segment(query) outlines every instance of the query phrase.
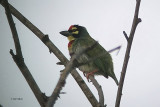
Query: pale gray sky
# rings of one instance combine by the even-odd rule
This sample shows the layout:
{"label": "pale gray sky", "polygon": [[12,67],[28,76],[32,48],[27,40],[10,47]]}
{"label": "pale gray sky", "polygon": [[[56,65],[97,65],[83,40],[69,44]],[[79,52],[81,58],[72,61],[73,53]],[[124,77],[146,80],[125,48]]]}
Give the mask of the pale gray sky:
{"label": "pale gray sky", "polygon": [[[66,38],[59,34],[60,31],[68,29],[71,24],[78,24],[86,27],[91,36],[97,40],[107,50],[111,49],[122,44],[122,48],[117,56],[115,52],[111,54],[113,58],[115,73],[119,80],[127,44],[122,32],[125,30],[129,35],[133,18],[135,8],[136,0],[80,0],[82,1],[74,0],[49,0],[45,1],[33,0],[9,0],[9,2],[44,33],[49,35],[50,38],[53,42],[63,53],[68,59],[69,57],[67,47],[68,41]],[[159,24],[160,16],[160,1],[158,0],[146,1],[148,0],[142,0],[141,3],[139,16],[143,22],[139,24],[136,31],[131,52],[130,59],[128,67],[123,90],[123,94],[121,102],[121,107],[160,107],[160,77],[159,79],[160,71],[159,65],[160,53],[159,47],[160,45],[160,22]],[[9,52],[10,49],[14,49],[14,45],[10,29],[5,14],[4,8],[0,5],[0,48],[1,52],[0,57],[0,103],[5,107],[39,107],[39,105],[26,81],[14,62]],[[15,17],[14,19],[19,36],[23,54],[25,61],[33,76],[41,90],[49,96],[53,91],[60,75],[59,71],[65,67],[56,65],[59,60],[54,55],[49,53],[48,48],[30,31],[20,22]],[[61,98],[56,102],[55,107],[92,107],[71,75],[67,79],[67,83],[63,91],[68,93],[60,96]],[[117,91],[117,87],[111,78],[105,79],[102,75],[95,78],[102,86],[105,97],[105,103],[110,107],[114,107]],[[98,98],[97,92],[91,83],[88,83],[80,70],[79,72],[95,95]],[[22,98],[22,100],[14,100],[11,98]]]}

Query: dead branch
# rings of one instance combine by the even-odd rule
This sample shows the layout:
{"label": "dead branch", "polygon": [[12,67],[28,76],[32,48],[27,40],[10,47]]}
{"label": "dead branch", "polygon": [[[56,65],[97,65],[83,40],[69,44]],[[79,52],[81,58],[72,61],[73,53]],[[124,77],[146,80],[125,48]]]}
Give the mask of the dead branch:
{"label": "dead branch", "polygon": [[69,62],[66,67],[63,71],[63,73],[61,73],[59,80],[51,96],[49,97],[46,107],[53,107],[53,106],[58,98],[60,93],[60,92],[65,85],[66,81],[66,79],[71,70],[74,68],[74,63],[73,63],[75,59],[73,57]]}
{"label": "dead branch", "polygon": [[99,98],[99,105],[96,106],[98,107],[105,107],[104,102],[104,96],[103,91],[101,85],[99,85],[95,78],[93,78],[95,77],[91,75],[90,77],[89,75],[89,78],[93,84],[96,88],[98,92]]}
{"label": "dead branch", "polygon": [[[35,26],[27,19],[18,11],[11,5],[9,3],[9,7],[12,14],[19,20],[28,28],[44,43],[49,49],[49,50],[53,52],[58,59],[66,66],[66,65],[68,62],[67,58],[63,55],[59,49],[53,44],[47,36],[46,36]],[[97,107],[95,106],[98,105],[98,102],[95,97],[90,90],[82,78],[76,70],[72,70],[71,73],[71,74],[78,84],[90,102],[93,107]],[[1,2],[2,6],[4,6],[4,2],[3,1]]]}
{"label": "dead branch", "polygon": [[[120,103],[121,99],[123,86],[126,72],[127,67],[130,55],[130,51],[131,49],[132,43],[136,28],[139,22],[141,22],[141,20],[142,19],[138,18],[139,9],[141,0],[136,0],[136,5],[134,17],[131,30],[130,33],[130,34],[127,40],[128,42],[125,56],[123,65],[121,75],[118,89],[117,94],[116,102],[115,107],[120,107]],[[124,36],[126,37],[125,33]]]}
{"label": "dead branch", "polygon": [[127,34],[124,30],[123,33],[128,43],[129,39]]}
{"label": "dead branch", "polygon": [[14,42],[15,43],[16,55],[14,54],[12,48],[10,51],[11,56],[12,54],[13,59],[19,68],[21,72],[25,78],[33,92],[41,106],[44,107],[45,105],[45,98],[47,97],[43,97],[43,96],[38,86],[32,76],[24,61],[23,56],[21,50],[21,48],[17,32],[15,25],[13,21],[13,19],[9,8],[8,1],[6,0],[4,0],[4,7],[6,11],[6,15],[10,26]]}

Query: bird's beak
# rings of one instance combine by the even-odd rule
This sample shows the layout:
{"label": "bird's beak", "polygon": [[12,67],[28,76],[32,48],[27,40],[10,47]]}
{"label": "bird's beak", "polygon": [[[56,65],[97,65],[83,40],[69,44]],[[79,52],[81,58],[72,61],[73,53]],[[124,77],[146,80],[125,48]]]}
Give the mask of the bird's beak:
{"label": "bird's beak", "polygon": [[67,37],[72,35],[70,32],[66,31],[61,31],[60,34],[62,34],[62,35]]}

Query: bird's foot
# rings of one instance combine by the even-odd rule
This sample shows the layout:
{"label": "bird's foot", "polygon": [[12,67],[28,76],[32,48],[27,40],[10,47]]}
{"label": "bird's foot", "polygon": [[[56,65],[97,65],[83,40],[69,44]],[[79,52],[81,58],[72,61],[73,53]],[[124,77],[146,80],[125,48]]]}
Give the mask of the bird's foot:
{"label": "bird's foot", "polygon": [[89,73],[87,73],[86,77],[88,81],[88,83],[89,81],[90,83],[89,78],[90,75],[94,76],[94,73],[98,71],[99,70],[95,70]]}
{"label": "bird's foot", "polygon": [[84,76],[86,77],[86,72],[84,71],[82,71]]}

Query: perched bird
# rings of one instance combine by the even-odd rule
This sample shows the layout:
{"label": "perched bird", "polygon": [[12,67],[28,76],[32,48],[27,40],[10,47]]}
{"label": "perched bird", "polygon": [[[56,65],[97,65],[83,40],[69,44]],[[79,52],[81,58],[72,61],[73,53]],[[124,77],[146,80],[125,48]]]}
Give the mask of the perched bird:
{"label": "perched bird", "polygon": [[[107,78],[108,78],[110,75],[111,79],[112,77],[118,86],[118,81],[114,73],[113,66],[113,64],[112,59],[109,53],[98,43],[97,43],[95,47],[92,48],[94,49],[89,50],[84,53],[78,58],[76,59],[78,63],[84,63],[100,54],[105,53],[103,56],[99,57],[92,61],[88,63],[78,67],[82,72],[87,74],[87,78],[88,80],[89,76],[94,74],[97,75],[102,75]],[[83,49],[87,48],[89,46],[93,45],[96,41],[90,36],[85,27],[77,25],[71,25],[69,29],[66,31],[62,31],[59,33],[67,37],[69,41],[68,45],[68,49],[71,56],[74,54],[78,53]]]}

